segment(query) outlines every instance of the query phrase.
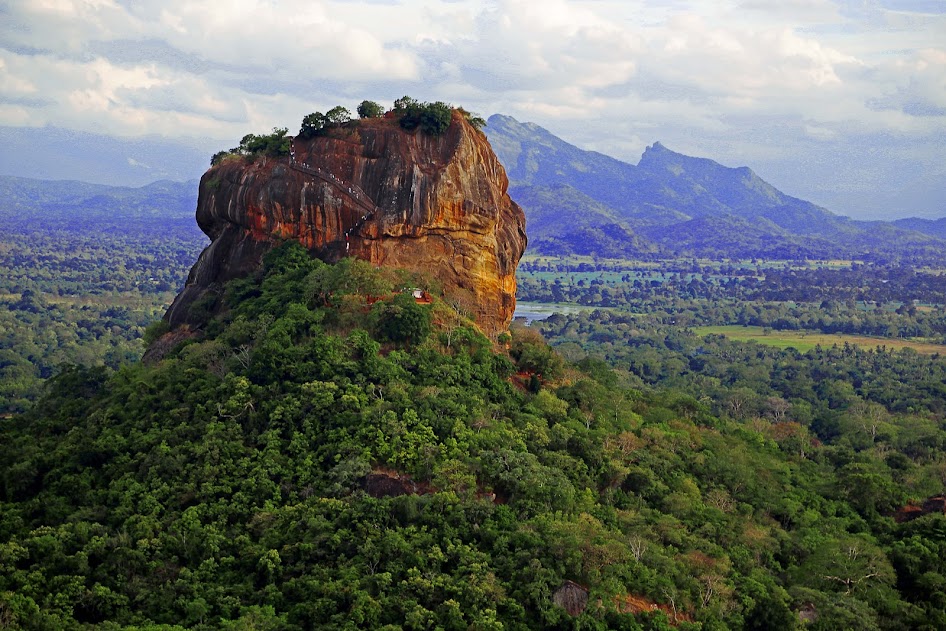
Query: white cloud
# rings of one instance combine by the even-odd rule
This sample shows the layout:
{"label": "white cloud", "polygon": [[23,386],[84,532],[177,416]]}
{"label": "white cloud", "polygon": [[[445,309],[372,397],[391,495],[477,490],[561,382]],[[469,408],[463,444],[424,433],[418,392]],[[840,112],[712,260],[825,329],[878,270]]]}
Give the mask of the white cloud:
{"label": "white cloud", "polygon": [[413,79],[416,75],[416,68],[411,55],[399,50],[386,50],[380,41],[356,25],[348,25],[333,18],[324,2],[290,2],[279,5],[267,2],[244,2],[227,5],[226,9],[211,3],[178,2],[163,9],[164,20],[184,26],[183,31],[173,30],[168,42],[182,50],[199,54],[209,59],[242,66],[247,62],[280,75],[294,76],[307,66],[314,65],[319,78],[343,79],[355,76],[360,80],[383,79]]}
{"label": "white cloud", "polygon": [[25,106],[0,103],[0,119],[6,126],[24,127],[34,124],[34,119],[30,110]]}
{"label": "white cloud", "polygon": [[468,78],[487,92],[498,86],[512,84],[518,89],[537,90],[573,87],[578,89],[609,86],[622,83],[634,75],[640,48],[638,38],[582,6],[557,0],[538,3],[521,0],[506,0],[483,12],[477,21],[475,35],[443,53],[458,56],[471,71]]}
{"label": "white cloud", "polygon": [[12,97],[33,95],[37,93],[38,89],[35,83],[26,76],[17,76],[5,58],[0,57],[0,93],[9,98]]}
{"label": "white cloud", "polygon": [[[660,138],[673,148],[743,163],[756,159],[774,165],[814,146],[842,151],[867,137],[908,139],[898,160],[906,162],[917,140],[946,134],[946,11],[931,11],[928,0],[810,0],[698,2],[694,0],[399,0],[240,0],[225,4],[175,0],[13,0],[0,23],[0,125],[55,125],[119,135],[211,136],[227,142],[277,126],[295,126],[304,114],[341,103],[351,108],[364,97],[387,102],[406,93],[427,100],[443,99],[485,114],[501,112],[537,122],[571,140],[635,161],[641,148]],[[915,151],[914,164],[929,165],[946,158],[933,144]]]}
{"label": "white cloud", "polygon": [[645,68],[649,75],[671,84],[688,86],[710,96],[725,99],[720,103],[733,105],[742,110],[753,105],[767,109],[803,93],[810,104],[816,91],[832,90],[842,83],[838,73],[843,66],[860,64],[856,58],[821,44],[813,38],[800,36],[790,28],[777,26],[761,30],[713,26],[700,16],[687,14],[675,17],[665,25],[648,33],[649,51]]}
{"label": "white cloud", "polygon": [[839,134],[834,130],[828,127],[806,124],[804,128],[806,135],[817,140],[836,140]]}
{"label": "white cloud", "polygon": [[[363,83],[379,80],[414,80],[417,75],[417,60],[407,48],[392,48],[362,28],[336,20],[326,3],[308,2],[279,3],[244,1],[224,6],[180,1],[134,3],[127,8],[110,1],[50,0],[12,6],[9,21],[0,26],[0,59],[4,71],[0,86],[0,98],[8,100],[32,91],[48,103],[28,109],[27,120],[18,112],[15,119],[21,124],[67,124],[90,130],[109,130],[117,134],[182,133],[227,137],[235,135],[234,123],[249,124],[248,99],[271,103],[271,99],[257,99],[257,92],[283,97],[269,115],[291,108],[293,122],[313,108],[302,96],[320,92],[319,85],[344,82]],[[148,50],[158,53],[146,59]]]}

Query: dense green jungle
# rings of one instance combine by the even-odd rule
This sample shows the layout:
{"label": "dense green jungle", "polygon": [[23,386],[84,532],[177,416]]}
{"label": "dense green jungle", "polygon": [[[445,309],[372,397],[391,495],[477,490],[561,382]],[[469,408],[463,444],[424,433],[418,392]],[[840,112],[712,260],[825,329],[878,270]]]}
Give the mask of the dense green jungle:
{"label": "dense green jungle", "polygon": [[123,364],[137,361],[144,350],[142,336],[146,326],[161,317],[182,284],[191,265],[207,241],[190,219],[187,224],[139,225],[131,231],[127,226],[100,226],[97,222],[83,227],[28,225],[10,226],[0,237],[0,418],[24,411],[41,394],[43,383],[63,365],[106,366],[114,370]]}
{"label": "dense green jungle", "polygon": [[[231,282],[215,304],[198,304],[208,319],[199,335],[162,347],[163,359],[138,362],[142,350],[166,330],[158,321],[205,241],[194,231],[47,231],[25,226],[0,240],[0,389],[0,629],[946,629],[946,358],[899,347],[894,342],[946,343],[946,278],[942,270],[850,262],[673,260],[656,262],[528,257],[519,268],[520,299],[585,307],[489,340],[446,300],[420,306],[398,288],[423,286],[437,296],[436,282],[348,260],[327,266],[292,244],[273,251],[255,276]],[[878,348],[844,344],[801,351],[694,333],[694,326],[749,325],[772,330],[874,335]]]}

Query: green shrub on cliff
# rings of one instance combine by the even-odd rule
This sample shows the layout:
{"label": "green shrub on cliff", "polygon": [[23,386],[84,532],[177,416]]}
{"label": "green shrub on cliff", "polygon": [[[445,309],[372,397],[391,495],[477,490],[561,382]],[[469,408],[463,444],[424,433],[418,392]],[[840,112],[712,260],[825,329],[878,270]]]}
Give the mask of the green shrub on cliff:
{"label": "green shrub on cliff", "polygon": [[314,112],[305,116],[302,120],[298,136],[302,138],[309,138],[313,137],[322,131],[328,123],[326,116],[321,112]]}
{"label": "green shrub on cliff", "polygon": [[383,116],[384,110],[382,106],[374,101],[364,100],[359,105],[357,108],[357,113],[360,118],[377,118]]}
{"label": "green shrub on cliff", "polygon": [[[440,101],[432,103],[422,102],[405,95],[394,102],[393,112],[398,116],[399,123],[403,129],[411,131],[420,128],[422,132],[435,136],[442,135],[449,127],[452,117],[453,108],[448,104]],[[268,135],[246,134],[237,147],[215,153],[211,159],[211,166],[218,165],[231,155],[254,158],[259,155],[276,156],[289,156],[290,139],[285,128],[274,128],[273,133]],[[308,139],[321,134],[331,127],[342,125],[351,121],[351,113],[347,108],[338,105],[324,113],[318,111],[306,115],[302,120],[298,134],[300,138]],[[377,118],[384,114],[383,108],[376,102],[365,100],[357,108],[357,113],[360,118]],[[472,125],[478,129],[485,125],[484,120],[461,109],[462,113]]]}
{"label": "green shrub on cliff", "polygon": [[449,127],[452,117],[452,106],[440,101],[432,103],[420,102],[408,96],[404,96],[395,101],[393,110],[399,117],[399,122],[402,128],[410,131],[419,128],[425,133],[435,136],[442,135]]}
{"label": "green shrub on cliff", "polygon": [[299,133],[299,137],[304,138],[310,138],[320,134],[330,127],[340,125],[351,121],[351,114],[349,110],[342,106],[335,106],[324,114],[320,112],[315,112],[308,115],[303,118]]}
{"label": "green shrub on cliff", "polygon": [[468,123],[476,129],[481,131],[487,124],[486,120],[477,114],[466,111],[464,108],[460,107],[456,109],[464,116]]}
{"label": "green shrub on cliff", "polygon": [[290,141],[287,128],[274,128],[271,134],[263,135],[247,134],[241,140],[239,145],[229,150],[216,153],[211,160],[211,166],[221,163],[228,156],[234,155],[246,157],[253,159],[260,155],[275,157],[289,155]]}

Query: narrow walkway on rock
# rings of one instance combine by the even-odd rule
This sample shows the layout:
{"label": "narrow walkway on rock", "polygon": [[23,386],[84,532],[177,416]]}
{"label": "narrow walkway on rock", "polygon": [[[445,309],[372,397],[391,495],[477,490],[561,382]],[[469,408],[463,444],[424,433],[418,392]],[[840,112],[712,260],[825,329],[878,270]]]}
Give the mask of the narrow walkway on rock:
{"label": "narrow walkway on rock", "polygon": [[290,151],[290,168],[320,179],[331,185],[344,194],[358,207],[364,211],[360,219],[344,232],[344,239],[346,243],[346,253],[349,249],[349,239],[351,234],[355,233],[369,220],[382,210],[365,193],[361,188],[354,184],[344,182],[331,173],[323,170],[319,167],[315,168],[310,167],[305,163],[300,163],[295,160],[294,148]]}

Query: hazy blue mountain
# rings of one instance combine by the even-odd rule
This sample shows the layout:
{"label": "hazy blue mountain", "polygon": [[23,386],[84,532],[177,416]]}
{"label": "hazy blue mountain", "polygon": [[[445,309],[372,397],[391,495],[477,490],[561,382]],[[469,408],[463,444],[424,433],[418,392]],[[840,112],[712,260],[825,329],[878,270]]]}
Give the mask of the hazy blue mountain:
{"label": "hazy blue mountain", "polygon": [[[709,159],[682,155],[656,142],[645,150],[637,166],[571,145],[536,124],[519,122],[509,116],[493,115],[485,130],[510,179],[510,194],[526,211],[531,251],[553,254],[594,254],[607,257],[689,255],[736,257],[839,257],[892,258],[907,256],[946,259],[946,220],[903,219],[892,222],[855,221],[779,191],[746,167],[730,168]],[[197,187],[194,178],[204,171],[213,146],[205,150],[156,138],[124,140],[51,128],[0,128],[0,141],[5,143],[0,172],[33,174],[35,178],[0,176],[0,215],[8,226],[41,224],[81,227],[91,222],[112,223],[132,218],[154,225],[163,221],[193,222]],[[55,179],[58,173],[86,179],[131,184],[119,186]],[[137,186],[156,174],[166,174],[168,179]],[[170,181],[186,175],[188,182]]]}
{"label": "hazy blue mountain", "polygon": [[[695,218],[730,215],[750,220],[764,218],[774,225],[794,233],[823,235],[827,232],[844,231],[843,225],[851,222],[813,204],[784,194],[760,178],[749,167],[729,168],[709,159],[687,156],[671,151],[658,142],[646,149],[637,167],[637,174],[643,184],[640,188],[641,195],[651,199],[653,203],[663,205]],[[646,207],[635,211],[646,213]]]}
{"label": "hazy blue mountain", "polygon": [[916,218],[914,217],[901,219],[891,222],[897,227],[924,233],[928,235],[942,239],[946,239],[946,217],[934,220],[932,219]]}
{"label": "hazy blue mountain", "polygon": [[678,154],[657,142],[647,148],[637,166],[594,152],[581,150],[533,123],[521,123],[508,116],[492,115],[485,130],[510,178],[510,195],[525,208],[531,250],[546,253],[594,253],[610,257],[606,252],[651,253],[737,257],[895,257],[900,255],[944,257],[946,244],[931,233],[923,234],[906,225],[855,221],[804,200],[786,195],[763,180],[747,167],[730,168],[709,159]]}
{"label": "hazy blue mountain", "polygon": [[509,189],[518,203],[531,209],[527,227],[531,247],[537,251],[550,251],[583,255],[597,254],[601,256],[618,258],[627,257],[645,257],[657,253],[658,247],[648,239],[638,236],[627,222],[622,220],[613,209],[589,197],[569,185],[547,186],[528,186]]}
{"label": "hazy blue mountain", "polygon": [[5,225],[14,227],[85,228],[103,225],[126,224],[130,229],[137,225],[187,222],[197,229],[194,219],[198,186],[197,180],[185,182],[159,181],[139,187],[119,187],[68,180],[42,180],[0,175],[0,215]]}
{"label": "hazy blue mountain", "polygon": [[193,139],[186,141],[155,136],[121,138],[54,127],[0,127],[0,143],[4,148],[0,155],[0,174],[46,180],[79,180],[117,186],[141,186],[157,180],[189,181],[200,177],[209,166],[210,156],[227,143],[206,139]]}

